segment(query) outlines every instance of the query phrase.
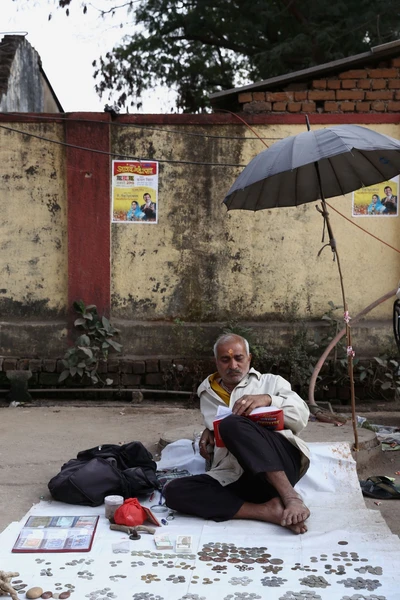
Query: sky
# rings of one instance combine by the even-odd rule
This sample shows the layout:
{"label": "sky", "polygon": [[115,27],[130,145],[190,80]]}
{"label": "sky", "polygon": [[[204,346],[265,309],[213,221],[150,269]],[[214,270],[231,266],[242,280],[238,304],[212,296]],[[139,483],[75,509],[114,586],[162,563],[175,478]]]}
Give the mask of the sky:
{"label": "sky", "polygon": [[[94,89],[94,83],[92,62],[111,49],[124,35],[132,31],[132,15],[126,18],[127,24],[122,29],[118,26],[125,13],[121,12],[115,17],[101,18],[99,9],[106,9],[119,4],[118,0],[94,0],[92,4],[88,4],[87,14],[83,15],[79,0],[74,0],[70,9],[70,17],[66,16],[64,11],[56,8],[57,0],[1,0],[0,39],[5,34],[18,34],[27,33],[26,39],[40,55],[43,69],[65,112],[83,111],[103,112],[105,104],[113,104],[106,94],[100,100]],[[143,100],[143,107],[138,111],[130,106],[130,112],[153,113],[161,113],[170,112],[174,104],[174,93],[162,87],[155,89],[154,94],[146,94]],[[53,18],[48,19],[50,12]]]}

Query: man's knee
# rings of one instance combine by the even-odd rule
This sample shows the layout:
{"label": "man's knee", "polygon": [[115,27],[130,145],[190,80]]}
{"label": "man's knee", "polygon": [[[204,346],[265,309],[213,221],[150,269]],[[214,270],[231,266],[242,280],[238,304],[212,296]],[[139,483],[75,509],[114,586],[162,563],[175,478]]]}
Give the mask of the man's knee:
{"label": "man's knee", "polygon": [[229,437],[235,438],[238,432],[242,429],[244,420],[248,420],[243,417],[235,415],[230,415],[222,420],[219,425],[219,432],[223,440]]}

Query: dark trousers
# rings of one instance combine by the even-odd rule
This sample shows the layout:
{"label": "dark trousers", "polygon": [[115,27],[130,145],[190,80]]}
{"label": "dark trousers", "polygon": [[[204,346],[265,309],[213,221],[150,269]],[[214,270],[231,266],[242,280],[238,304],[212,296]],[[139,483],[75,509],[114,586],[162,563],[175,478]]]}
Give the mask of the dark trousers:
{"label": "dark trousers", "polygon": [[170,481],[164,491],[167,506],[180,512],[218,521],[224,521],[233,518],[245,501],[255,503],[262,503],[278,496],[278,491],[266,480],[265,473],[272,471],[284,471],[293,487],[299,479],[301,452],[281,434],[267,429],[244,417],[232,415],[220,422],[220,433],[227,449],[236,457],[244,472],[238,480],[231,484],[224,486],[207,474],[188,477]]}

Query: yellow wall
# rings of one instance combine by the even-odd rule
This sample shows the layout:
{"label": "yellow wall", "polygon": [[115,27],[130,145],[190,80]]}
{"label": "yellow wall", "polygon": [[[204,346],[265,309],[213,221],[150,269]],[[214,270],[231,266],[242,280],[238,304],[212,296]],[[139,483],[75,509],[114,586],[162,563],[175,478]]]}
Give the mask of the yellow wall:
{"label": "yellow wall", "polygon": [[[284,318],[288,307],[298,303],[299,314],[309,318],[318,318],[329,309],[328,301],[342,305],[338,271],[328,247],[318,259],[317,254],[321,247],[322,218],[313,204],[255,212],[237,211],[227,212],[221,201],[241,169],[220,167],[160,165],[159,225],[112,225],[112,276],[113,310],[117,317],[133,319],[172,319],[213,321],[234,318],[253,320]],[[331,220],[338,245],[350,312],[353,316],[375,299],[396,286],[399,279],[400,254],[384,246],[331,211]],[[118,128],[114,135],[113,151],[133,156],[171,158],[192,161],[221,162],[245,164],[266,147],[258,140],[241,141],[194,138],[165,133],[123,128]],[[351,195],[328,200],[348,218],[399,249],[399,218],[352,218]],[[256,126],[257,132],[269,145],[278,139],[304,131],[304,125]],[[213,135],[255,137],[251,131],[241,126],[209,127],[179,127],[179,131],[209,132]],[[372,127],[377,131],[400,138],[399,125],[380,125]],[[371,316],[375,319],[391,318],[391,302],[377,308]]]}
{"label": "yellow wall", "polygon": [[[1,208],[0,231],[0,312],[2,320],[22,316],[30,316],[39,320],[65,314],[67,293],[67,236],[66,187],[64,163],[64,149],[60,146],[0,129],[0,204]],[[1,125],[47,138],[63,141],[63,125],[47,124],[5,123]]]}

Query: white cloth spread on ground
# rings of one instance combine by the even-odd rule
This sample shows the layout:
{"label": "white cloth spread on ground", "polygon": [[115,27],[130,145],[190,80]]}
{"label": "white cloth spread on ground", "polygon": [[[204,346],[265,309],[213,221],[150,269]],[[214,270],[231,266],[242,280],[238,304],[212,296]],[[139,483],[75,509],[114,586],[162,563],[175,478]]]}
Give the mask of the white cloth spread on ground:
{"label": "white cloth spread on ground", "polygon": [[[39,502],[18,522],[12,523],[0,536],[0,569],[7,571],[19,571],[21,580],[29,586],[39,585],[45,591],[55,589],[55,582],[74,584],[76,590],[70,597],[76,600],[84,600],[87,594],[109,588],[117,600],[129,600],[137,593],[146,592],[167,600],[181,600],[186,593],[197,594],[209,600],[222,600],[238,592],[253,593],[269,600],[277,600],[287,592],[312,591],[300,580],[315,575],[324,577],[328,584],[326,588],[311,588],[324,600],[339,600],[357,593],[368,596],[375,594],[389,600],[399,600],[398,577],[398,566],[400,562],[400,539],[391,533],[378,511],[366,510],[348,443],[310,443],[311,467],[296,488],[312,511],[308,523],[309,532],[297,536],[281,526],[253,521],[237,520],[219,523],[178,515],[167,526],[159,527],[157,533],[168,534],[174,542],[177,535],[192,535],[194,559],[181,555],[172,559],[164,556],[174,554],[171,550],[157,551],[165,557],[133,556],[132,552],[157,552],[152,536],[144,533],[139,541],[131,541],[126,534],[111,531],[104,516],[104,506],[93,508],[72,506],[56,502]],[[88,553],[11,554],[11,549],[29,515],[101,515],[92,550]],[[263,587],[261,580],[275,575],[271,572],[265,573],[263,567],[275,563],[251,564],[252,570],[241,572],[231,563],[200,561],[196,553],[209,544],[217,542],[232,543],[242,548],[264,547],[272,559],[282,559],[281,569],[275,576],[286,580],[278,587]],[[372,591],[345,587],[340,581],[357,578],[377,580],[381,585]],[[129,546],[129,554],[112,554],[113,545],[126,541]],[[383,568],[382,575],[363,573],[355,570],[367,566]],[[245,587],[231,584],[232,577],[247,577],[252,581]],[[344,565],[345,574],[325,572],[327,563],[333,566]],[[53,577],[40,575],[45,563],[50,563]],[[159,580],[147,584],[140,576],[153,573]],[[226,572],[216,574],[215,566],[226,564]],[[184,580],[173,584],[171,574],[183,576]],[[93,574],[93,579],[89,580],[80,575],[85,570]],[[142,502],[148,506],[158,503],[157,493],[153,501]],[[194,570],[184,569],[182,563],[196,566]],[[175,568],[166,568],[169,559],[173,561]],[[204,578],[209,578],[213,584],[202,584]],[[83,559],[83,563],[65,565]],[[112,561],[122,561],[112,567]],[[139,561],[145,564],[131,566]],[[347,552],[345,559],[340,553]],[[38,565],[37,559],[45,561]],[[165,562],[155,564],[160,559]]]}

